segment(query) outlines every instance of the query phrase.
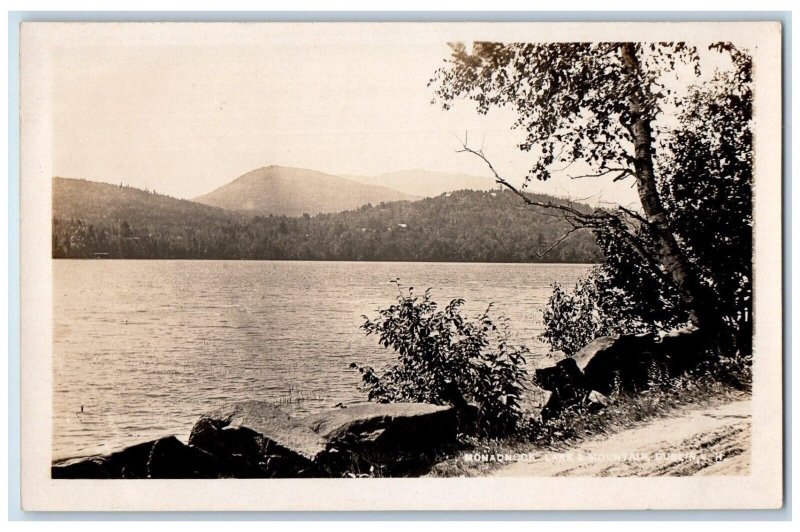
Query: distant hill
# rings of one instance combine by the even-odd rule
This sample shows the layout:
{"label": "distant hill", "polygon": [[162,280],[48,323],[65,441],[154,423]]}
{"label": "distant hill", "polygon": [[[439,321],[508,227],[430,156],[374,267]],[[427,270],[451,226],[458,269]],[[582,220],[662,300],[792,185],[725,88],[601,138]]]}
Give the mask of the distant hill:
{"label": "distant hill", "polygon": [[80,220],[85,223],[101,226],[115,226],[124,222],[140,228],[179,228],[199,225],[210,222],[226,222],[240,217],[238,214],[190,201],[177,199],[172,197],[131,187],[70,178],[54,177],[52,181],[52,195],[53,217],[62,220]]}
{"label": "distant hill", "polygon": [[[83,181],[55,179],[53,232],[53,258],[78,258],[97,257],[120,258],[397,261],[498,262],[596,262],[600,253],[589,230],[578,231],[563,242],[556,243],[571,228],[564,220],[526,208],[518,197],[507,191],[458,191],[416,201],[385,202],[339,213],[302,217],[274,216],[247,216],[133,189]],[[537,199],[559,201],[538,195]],[[586,205],[575,208],[590,210]]]}
{"label": "distant hill", "polygon": [[418,200],[418,196],[397,191],[387,187],[365,184],[341,177],[305,169],[271,166],[252,171],[209,193],[195,198],[198,203],[251,214],[298,216],[305,214],[331,213],[357,208],[365,204],[404,200]]}
{"label": "distant hill", "polygon": [[424,170],[405,170],[372,176],[344,176],[350,179],[371,185],[389,187],[413,195],[425,197],[435,197],[443,193],[459,190],[485,190],[498,189],[499,187],[491,177],[486,177],[455,173],[435,172]]}

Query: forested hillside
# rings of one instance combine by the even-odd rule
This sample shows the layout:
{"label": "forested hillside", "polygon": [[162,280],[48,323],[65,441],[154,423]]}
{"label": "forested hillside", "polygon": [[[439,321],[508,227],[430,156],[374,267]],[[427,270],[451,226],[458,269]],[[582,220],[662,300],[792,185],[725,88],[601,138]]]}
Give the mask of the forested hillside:
{"label": "forested hillside", "polygon": [[[183,211],[159,196],[139,191],[155,201],[159,212],[153,213],[144,205],[106,206],[114,215],[94,211],[83,216],[70,206],[54,205],[53,236],[53,256],[57,258],[140,258],[404,261],[547,262],[594,262],[600,257],[591,233],[585,231],[576,233],[543,256],[538,256],[555,244],[570,228],[562,219],[526,209],[511,192],[460,191],[414,202],[405,201],[367,205],[352,211],[303,217],[269,216],[246,217],[198,205],[196,211],[191,202],[179,202]],[[54,200],[69,200],[70,196],[58,194]],[[129,218],[118,218],[123,211]]]}
{"label": "forested hillside", "polygon": [[78,179],[54,177],[52,181],[52,195],[53,217],[62,220],[79,220],[98,227],[117,227],[124,221],[145,228],[177,230],[215,222],[229,221],[240,216],[232,212],[187,200],[181,200],[168,196],[131,187]]}

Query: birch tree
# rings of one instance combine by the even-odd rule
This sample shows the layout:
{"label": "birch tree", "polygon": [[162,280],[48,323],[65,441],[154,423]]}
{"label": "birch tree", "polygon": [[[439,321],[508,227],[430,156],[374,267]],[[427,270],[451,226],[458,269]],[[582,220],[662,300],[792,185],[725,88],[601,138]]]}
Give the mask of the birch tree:
{"label": "birch tree", "polygon": [[[682,89],[697,79],[684,79],[700,75],[700,57],[696,48],[683,43],[513,43],[475,42],[470,50],[462,43],[451,44],[452,55],[431,79],[437,98],[446,110],[458,99],[474,100],[478,113],[487,113],[492,107],[510,107],[517,115],[513,127],[523,131],[525,137],[518,148],[538,155],[519,188],[495,169],[486,155],[464,143],[463,151],[479,156],[488,164],[497,181],[515,191],[532,207],[560,210],[575,228],[587,227],[606,236],[626,242],[639,253],[639,259],[674,286],[691,323],[701,329],[711,329],[718,326],[715,297],[690,259],[670,224],[668,208],[659,190],[656,157],[672,138],[670,130],[656,127],[660,115],[677,113],[685,103]],[[608,176],[615,180],[634,179],[641,204],[641,211],[623,208],[597,210],[591,214],[572,212],[568,207],[537,203],[524,193],[525,186],[532,180],[544,181],[553,178],[551,168],[580,161],[591,169],[585,178]],[[652,239],[652,245],[645,247],[638,236],[643,225]]]}

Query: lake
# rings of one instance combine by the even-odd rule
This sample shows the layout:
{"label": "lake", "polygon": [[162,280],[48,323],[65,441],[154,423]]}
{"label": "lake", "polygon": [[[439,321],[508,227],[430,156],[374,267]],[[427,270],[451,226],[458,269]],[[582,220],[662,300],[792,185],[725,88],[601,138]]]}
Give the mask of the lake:
{"label": "lake", "polygon": [[310,262],[254,261],[200,261],[54,260],[53,457],[58,458],[104,452],[129,444],[172,433],[185,440],[200,413],[228,402],[251,399],[273,401],[299,414],[364,400],[357,388],[360,380],[357,371],[349,368],[351,361],[379,366],[392,359],[392,352],[378,346],[375,337],[367,337],[359,329],[363,318],[392,303],[398,291],[389,281],[399,277],[402,284],[422,290],[432,286],[434,299],[443,304],[455,297],[465,298],[467,313],[476,315],[494,301],[493,315],[508,317],[513,340],[531,348],[534,359],[547,354],[547,347],[536,339],[542,327],[541,311],[550,294],[553,281],[569,286],[590,269],[590,265],[532,264]]}

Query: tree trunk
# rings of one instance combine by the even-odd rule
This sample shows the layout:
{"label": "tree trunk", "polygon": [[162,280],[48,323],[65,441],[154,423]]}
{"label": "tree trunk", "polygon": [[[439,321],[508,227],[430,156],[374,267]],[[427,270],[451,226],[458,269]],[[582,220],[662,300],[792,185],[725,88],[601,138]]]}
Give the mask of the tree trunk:
{"label": "tree trunk", "polygon": [[[708,325],[710,313],[706,310],[709,302],[705,300],[703,288],[693,269],[680,249],[668,223],[668,219],[656,185],[653,162],[652,133],[651,120],[643,108],[641,94],[631,96],[628,103],[631,120],[629,127],[633,140],[635,154],[634,163],[638,192],[646,219],[653,230],[656,240],[658,260],[673,281],[688,312],[691,323],[702,330]],[[636,81],[639,77],[640,69],[634,43],[624,43],[621,47],[621,58],[630,78]]]}

